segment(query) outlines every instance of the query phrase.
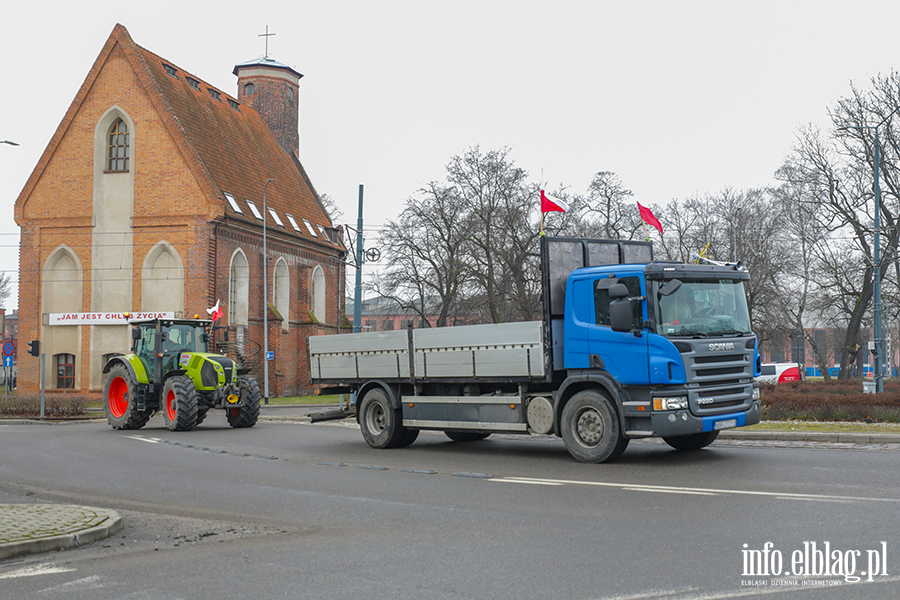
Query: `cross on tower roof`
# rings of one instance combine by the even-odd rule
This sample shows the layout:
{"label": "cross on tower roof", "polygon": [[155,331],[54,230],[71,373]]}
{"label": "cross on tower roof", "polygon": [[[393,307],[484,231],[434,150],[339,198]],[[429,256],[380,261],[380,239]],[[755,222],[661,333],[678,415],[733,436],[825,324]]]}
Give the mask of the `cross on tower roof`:
{"label": "cross on tower roof", "polygon": [[269,33],[268,30],[268,24],[266,27],[266,33],[264,34],[259,34],[258,37],[265,37],[265,58],[268,58],[268,37],[276,35],[275,33]]}

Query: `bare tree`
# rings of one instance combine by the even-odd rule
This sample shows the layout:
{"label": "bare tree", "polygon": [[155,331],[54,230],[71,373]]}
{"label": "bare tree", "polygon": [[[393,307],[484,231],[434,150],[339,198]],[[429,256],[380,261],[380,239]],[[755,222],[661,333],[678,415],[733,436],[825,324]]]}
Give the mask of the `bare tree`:
{"label": "bare tree", "polygon": [[427,315],[438,312],[437,327],[445,326],[457,305],[460,295],[471,280],[471,272],[464,251],[470,237],[466,205],[460,202],[453,189],[432,182],[419,191],[419,197],[407,199],[405,208],[397,219],[386,223],[385,228],[390,234],[383,237],[385,268],[380,276],[375,279],[371,289],[380,296],[393,300],[399,308],[413,311],[419,315],[423,324],[428,324]]}

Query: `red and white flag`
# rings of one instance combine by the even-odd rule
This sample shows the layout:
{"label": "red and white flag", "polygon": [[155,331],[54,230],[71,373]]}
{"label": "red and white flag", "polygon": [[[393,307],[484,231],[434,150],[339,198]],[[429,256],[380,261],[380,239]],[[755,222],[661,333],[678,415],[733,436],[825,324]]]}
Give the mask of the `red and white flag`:
{"label": "red and white flag", "polygon": [[553,211],[564,212],[568,209],[567,204],[561,200],[547,196],[542,188],[540,191],[541,199],[541,209],[542,213],[553,212]]}
{"label": "red and white flag", "polygon": [[661,224],[659,220],[655,217],[650,209],[643,206],[638,202],[639,211],[642,219],[645,223],[649,224],[654,227],[663,235],[663,229]]}
{"label": "red and white flag", "polygon": [[220,300],[217,299],[217,303],[214,307],[206,309],[212,320],[215,321],[223,316],[223,312],[220,307]]}

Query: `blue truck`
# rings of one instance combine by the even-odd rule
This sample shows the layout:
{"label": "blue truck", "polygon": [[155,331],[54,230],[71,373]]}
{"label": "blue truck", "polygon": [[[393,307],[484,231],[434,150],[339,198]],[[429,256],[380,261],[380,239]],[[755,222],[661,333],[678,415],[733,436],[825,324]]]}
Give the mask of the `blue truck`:
{"label": "blue truck", "polygon": [[414,442],[421,430],[443,431],[453,441],[475,441],[496,433],[542,434],[560,436],[570,454],[581,462],[600,463],[619,458],[632,438],[660,437],[677,450],[696,450],[712,444],[721,430],[755,424],[761,419],[758,377],[761,367],[756,336],[751,329],[746,294],[749,272],[739,264],[654,261],[650,242],[552,237],[541,237],[543,319],[538,321],[311,337],[308,341],[310,383],[321,385],[321,393],[357,392],[357,420],[366,443],[375,448],[405,447]]}

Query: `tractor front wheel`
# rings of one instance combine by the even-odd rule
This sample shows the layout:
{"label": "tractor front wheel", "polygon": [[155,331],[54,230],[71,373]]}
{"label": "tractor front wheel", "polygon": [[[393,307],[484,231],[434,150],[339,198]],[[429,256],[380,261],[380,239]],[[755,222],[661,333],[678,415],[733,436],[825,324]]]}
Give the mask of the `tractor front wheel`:
{"label": "tractor front wheel", "polygon": [[192,429],[197,425],[198,417],[198,395],[191,379],[186,376],[174,376],[167,379],[162,389],[163,413],[167,429],[174,431],[187,431]]}
{"label": "tractor front wheel", "polygon": [[246,375],[241,375],[237,377],[240,399],[242,406],[238,407],[226,407],[226,414],[229,425],[234,428],[243,428],[252,427],[257,423],[260,411],[260,404],[261,396],[258,382],[254,377]]}

